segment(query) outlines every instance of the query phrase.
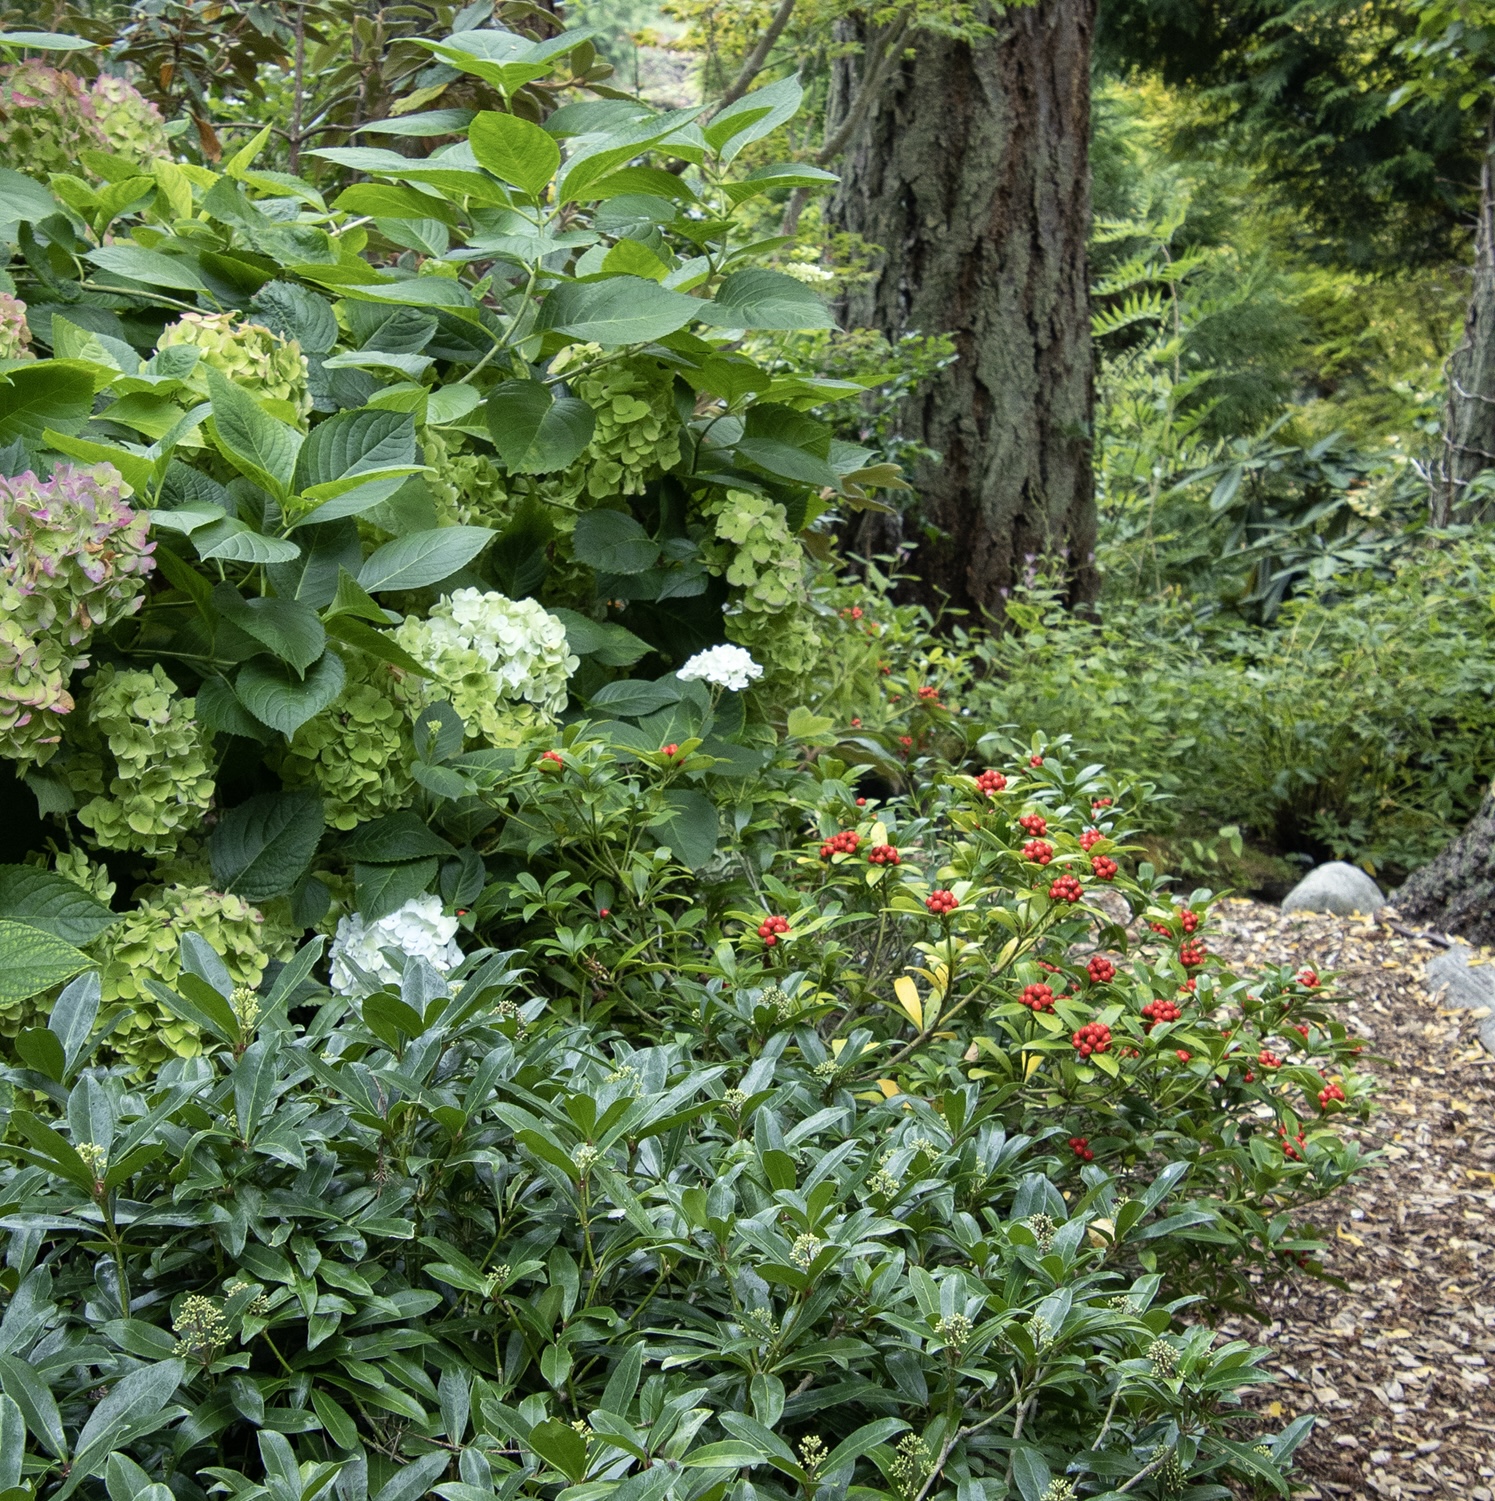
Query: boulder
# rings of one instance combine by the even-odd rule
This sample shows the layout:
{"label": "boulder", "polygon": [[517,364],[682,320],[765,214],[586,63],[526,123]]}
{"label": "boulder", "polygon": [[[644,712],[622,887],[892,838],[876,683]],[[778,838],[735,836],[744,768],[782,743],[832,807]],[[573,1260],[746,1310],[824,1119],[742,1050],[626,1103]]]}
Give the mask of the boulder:
{"label": "boulder", "polygon": [[1357,913],[1371,915],[1385,904],[1385,897],[1373,879],[1359,868],[1345,862],[1332,861],[1313,869],[1290,891],[1281,904],[1283,912],[1300,911],[1346,915]]}
{"label": "boulder", "polygon": [[1495,964],[1488,956],[1463,943],[1457,943],[1433,957],[1426,966],[1425,977],[1430,989],[1436,993],[1442,991],[1441,1000],[1445,1006],[1484,1013],[1478,1036],[1488,1052],[1495,1053]]}

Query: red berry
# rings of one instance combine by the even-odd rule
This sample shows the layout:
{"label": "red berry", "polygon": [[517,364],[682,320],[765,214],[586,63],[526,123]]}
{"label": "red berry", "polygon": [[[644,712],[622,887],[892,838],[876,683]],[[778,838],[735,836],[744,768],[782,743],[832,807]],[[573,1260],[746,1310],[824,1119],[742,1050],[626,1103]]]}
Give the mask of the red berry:
{"label": "red berry", "polygon": [[991,769],[987,769],[976,777],[976,785],[981,792],[989,797],[1005,789],[1007,785],[1007,779],[1001,773]]}
{"label": "red berry", "polygon": [[1114,978],[1116,971],[1114,963],[1101,955],[1095,955],[1089,961],[1087,967],[1091,980],[1097,983],[1107,983]]}
{"label": "red berry", "polygon": [[1045,818],[1039,814],[1029,813],[1021,816],[1018,820],[1020,827],[1031,836],[1035,837],[1044,835],[1047,830],[1047,823]]}
{"label": "red berry", "polygon": [[1154,1024],[1169,1023],[1179,1020],[1182,1014],[1180,1007],[1173,1001],[1165,999],[1155,999],[1142,1008],[1141,1015],[1147,1019],[1147,1031],[1151,1031]]}
{"label": "red berry", "polygon": [[854,804],[858,807],[865,807],[867,800],[865,797],[857,797]]}
{"label": "red berry", "polygon": [[667,757],[673,757],[679,753],[679,746],[673,742],[662,746],[661,753]]}
{"label": "red berry", "polygon": [[1103,841],[1106,837],[1100,830],[1091,828],[1081,834],[1079,842],[1083,850],[1087,853],[1098,843]]}
{"label": "red berry", "polygon": [[540,758],[542,762],[548,762],[557,765],[564,765],[563,758],[559,751],[551,749],[543,752]]}
{"label": "red berry", "polygon": [[938,708],[939,691],[935,686],[925,686],[918,687],[917,694],[918,698],[927,703],[932,703]]}
{"label": "red berry", "polygon": [[822,860],[829,860],[837,853],[854,854],[860,846],[861,836],[852,830],[846,830],[833,835],[822,843],[819,853]]}
{"label": "red berry", "polygon": [[1030,756],[1029,761],[1030,767],[1037,768],[1042,767],[1044,763],[1044,758],[1040,755],[1035,754]]}
{"label": "red berry", "polygon": [[764,941],[765,945],[771,947],[776,945],[779,935],[788,935],[790,930],[788,920],[782,916],[770,915],[757,928],[758,936]]}
{"label": "red berry", "polygon": [[853,717],[850,722],[853,728],[860,728],[862,724],[862,720],[858,717]]}
{"label": "red berry", "polygon": [[1192,934],[1197,930],[1200,921],[1199,914],[1189,909],[1183,909],[1180,915],[1180,924],[1185,934]]}
{"label": "red berry", "polygon": [[1036,1012],[1052,1012],[1054,1008],[1054,992],[1048,984],[1036,983],[1025,987],[1018,1002]]}
{"label": "red berry", "polygon": [[1054,847],[1044,839],[1033,839],[1026,842],[1022,847],[1022,854],[1026,860],[1042,865],[1049,865],[1054,853]]}
{"label": "red berry", "polygon": [[1274,1069],[1282,1067],[1284,1060],[1267,1049],[1263,1048],[1259,1053],[1257,1061],[1263,1069]]}
{"label": "red berry", "polygon": [[1172,931],[1168,924],[1157,920],[1149,920],[1148,926],[1152,932],[1164,937],[1172,937]]}
{"label": "red berry", "polygon": [[606,907],[601,907],[598,912],[599,918],[604,919],[608,918],[610,915],[610,909]]}
{"label": "red berry", "polygon": [[1191,1054],[1186,1050],[1182,1049],[1178,1049],[1175,1054],[1181,1062],[1188,1062],[1191,1058]]}
{"label": "red berry", "polygon": [[867,857],[870,864],[880,866],[896,866],[901,864],[901,854],[895,847],[885,844],[872,846]]}
{"label": "red berry", "polygon": [[1085,1161],[1093,1161],[1094,1153],[1089,1147],[1088,1138],[1080,1136],[1074,1136],[1068,1139],[1068,1144],[1078,1159]]}
{"label": "red berry", "polygon": [[937,889],[930,894],[925,900],[925,904],[930,913],[942,917],[947,915],[959,905],[957,897],[951,890]]}
{"label": "red berry", "polygon": [[1113,799],[1109,797],[1099,797],[1092,800],[1092,810],[1096,811],[1113,806]]}
{"label": "red berry", "polygon": [[1110,882],[1116,876],[1119,867],[1115,861],[1105,856],[1092,856],[1091,861],[1092,872],[1097,879],[1103,882]]}
{"label": "red berry", "polygon": [[913,746],[913,740],[911,736],[905,735],[899,737],[899,742],[906,752]]}
{"label": "red berry", "polygon": [[1182,945],[1179,952],[1179,961],[1186,968],[1193,968],[1198,967],[1204,963],[1206,956],[1206,951],[1202,943],[1191,941]]}
{"label": "red berry", "polygon": [[1304,968],[1298,972],[1297,979],[1305,988],[1317,988],[1320,984],[1320,980],[1316,971],[1310,968]]}
{"label": "red berry", "polygon": [[1339,1085],[1331,1082],[1318,1094],[1318,1102],[1321,1110],[1327,1110],[1331,1102],[1344,1102],[1346,1097]]}
{"label": "red berry", "polygon": [[1088,1023],[1072,1034],[1072,1045],[1085,1059],[1093,1054],[1106,1052],[1111,1048],[1112,1039],[1109,1027],[1101,1023]]}
{"label": "red berry", "polygon": [[1055,880],[1049,888],[1048,894],[1051,900],[1075,903],[1083,898],[1083,889],[1078,879],[1072,876],[1064,875]]}

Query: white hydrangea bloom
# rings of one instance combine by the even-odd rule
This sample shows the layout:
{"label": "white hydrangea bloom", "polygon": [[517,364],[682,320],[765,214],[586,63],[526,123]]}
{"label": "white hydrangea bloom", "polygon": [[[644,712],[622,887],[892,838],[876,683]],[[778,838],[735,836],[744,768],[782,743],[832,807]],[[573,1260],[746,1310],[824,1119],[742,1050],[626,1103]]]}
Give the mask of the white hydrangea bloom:
{"label": "white hydrangea bloom", "polygon": [[394,634],[400,645],[433,673],[432,688],[445,693],[464,722],[494,744],[512,743],[519,732],[564,710],[567,700],[567,679],[580,663],[569,651],[564,624],[532,599],[514,601],[501,594],[467,587],[439,600],[425,619],[409,616]]}
{"label": "white hydrangea bloom", "polygon": [[462,961],[462,951],[455,938],[459,925],[458,918],[444,914],[439,896],[430,893],[411,899],[395,911],[370,922],[357,913],[339,919],[331,951],[331,986],[337,994],[359,997],[367,992],[364,983],[349,966],[349,962],[382,982],[398,981],[398,973],[381,950],[393,949],[424,960],[443,975]]}
{"label": "white hydrangea bloom", "polygon": [[683,681],[701,680],[721,688],[740,691],[762,676],[764,670],[744,648],[730,644],[721,644],[693,655],[679,670],[676,676]]}

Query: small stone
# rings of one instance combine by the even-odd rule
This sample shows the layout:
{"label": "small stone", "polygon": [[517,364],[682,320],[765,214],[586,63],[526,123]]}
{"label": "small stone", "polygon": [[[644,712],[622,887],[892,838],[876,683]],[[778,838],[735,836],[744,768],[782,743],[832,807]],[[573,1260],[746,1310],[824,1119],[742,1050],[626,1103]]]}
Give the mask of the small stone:
{"label": "small stone", "polygon": [[1389,1463],[1392,1456],[1389,1450],[1381,1449],[1377,1449],[1372,1451],[1370,1456],[1372,1463],[1378,1466],[1383,1466]]}
{"label": "small stone", "polygon": [[1485,1016],[1479,1027],[1480,1040],[1488,1052],[1495,1054],[1495,966],[1487,962],[1470,962],[1480,960],[1478,952],[1466,944],[1456,943],[1432,958],[1425,968],[1425,979],[1433,991],[1443,990],[1442,1002],[1449,1007],[1481,1012]]}
{"label": "small stone", "polygon": [[1315,868],[1289,892],[1282,902],[1283,912],[1299,911],[1329,913],[1344,916],[1359,914],[1371,915],[1385,905],[1385,898],[1375,881],[1360,868],[1341,861],[1333,861]]}

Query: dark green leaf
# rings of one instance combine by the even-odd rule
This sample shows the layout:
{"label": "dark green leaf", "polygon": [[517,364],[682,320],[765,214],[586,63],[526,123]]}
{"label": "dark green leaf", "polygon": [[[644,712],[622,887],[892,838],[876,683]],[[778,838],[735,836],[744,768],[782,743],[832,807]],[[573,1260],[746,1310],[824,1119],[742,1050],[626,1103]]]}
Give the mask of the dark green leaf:
{"label": "dark green leaf", "polygon": [[397,910],[408,901],[426,892],[437,878],[439,861],[435,857],[401,864],[354,864],[355,889],[358,911],[366,920],[371,921]]}
{"label": "dark green leaf", "polygon": [[257,597],[246,599],[230,584],[220,584],[214,590],[213,603],[224,617],[299,672],[303,672],[322,655],[326,645],[326,633],[314,609],[305,603],[277,597]]}
{"label": "dark green leaf", "polygon": [[698,316],[707,303],[666,289],[651,280],[633,276],[619,276],[596,282],[565,284],[550,292],[541,306],[538,328],[609,347],[654,341],[678,330]]}
{"label": "dark green leaf", "polygon": [[472,526],[452,526],[413,533],[396,539],[378,548],[363,565],[358,577],[358,584],[370,594],[382,591],[419,589],[440,583],[472,561],[495,535],[490,529]]}
{"label": "dark green leaf", "polygon": [[334,702],[343,688],[346,674],[342,660],[334,651],[327,651],[302,679],[287,665],[266,657],[255,657],[241,667],[235,680],[235,692],[242,704],[262,723],[290,738],[299,727]]}
{"label": "dark green leaf", "polygon": [[450,857],[456,853],[453,846],[430,829],[415,812],[407,810],[359,825],[341,843],[340,852],[348,858],[364,864],[408,861],[429,856]]}
{"label": "dark green leaf", "polygon": [[414,418],[411,413],[365,407],[359,410],[339,413],[314,428],[298,453],[292,486],[298,493],[314,486],[357,475],[418,463]]}
{"label": "dark green leaf", "polygon": [[311,791],[299,790],[262,794],[226,812],[211,836],[210,851],[214,878],[221,887],[255,902],[289,893],[310,865],[325,826],[322,800]]}
{"label": "dark green leaf", "polygon": [[702,305],[697,317],[715,327],[771,331],[833,328],[835,323],[824,303],[807,285],[784,273],[762,268],[748,268],[731,273],[723,282],[714,299]]}
{"label": "dark green leaf", "polygon": [[46,931],[70,944],[85,946],[121,919],[67,878],[34,866],[0,865],[0,918],[12,919]]}
{"label": "dark green leaf", "polygon": [[660,556],[660,544],[650,538],[641,524],[628,513],[608,508],[586,511],[577,519],[572,542],[573,554],[577,560],[601,572],[617,574],[637,574],[651,568]]}
{"label": "dark green leaf", "polygon": [[567,468],[581,455],[593,437],[596,417],[588,404],[574,397],[553,398],[551,390],[541,382],[512,380],[499,384],[489,396],[486,407],[487,426],[501,460],[512,474],[544,474]]}
{"label": "dark green leaf", "polygon": [[693,870],[701,869],[714,855],[719,835],[719,820],[715,806],[705,794],[691,789],[672,789],[664,795],[671,811],[650,826],[663,843],[668,844],[681,863]]}

